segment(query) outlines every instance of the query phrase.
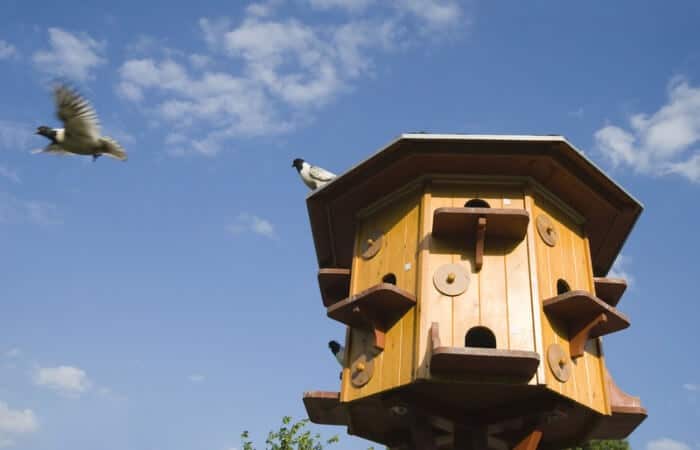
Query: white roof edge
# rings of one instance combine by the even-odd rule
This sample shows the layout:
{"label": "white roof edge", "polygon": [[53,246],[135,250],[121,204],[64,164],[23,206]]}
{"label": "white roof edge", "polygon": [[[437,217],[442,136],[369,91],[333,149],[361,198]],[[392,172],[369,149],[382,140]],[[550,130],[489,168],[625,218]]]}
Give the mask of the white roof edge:
{"label": "white roof edge", "polygon": [[566,141],[565,137],[560,135],[492,135],[488,134],[484,135],[474,134],[441,134],[419,133],[405,133],[400,135],[398,139],[432,139],[455,140],[469,140],[520,141],[538,141],[543,142],[562,141]]}

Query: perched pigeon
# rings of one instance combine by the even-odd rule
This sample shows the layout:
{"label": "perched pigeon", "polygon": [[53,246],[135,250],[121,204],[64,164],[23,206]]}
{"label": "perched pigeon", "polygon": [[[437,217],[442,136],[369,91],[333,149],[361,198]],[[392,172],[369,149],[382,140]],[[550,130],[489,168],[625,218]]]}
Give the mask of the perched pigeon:
{"label": "perched pigeon", "polygon": [[102,155],[107,155],[123,161],[127,160],[127,153],[114,139],[101,135],[97,116],[90,104],[75,91],[64,85],[58,85],[54,90],[54,96],[57,117],[63,122],[64,128],[52,128],[45,126],[38,127],[36,134],[41,135],[49,139],[51,143],[37,153],[44,153],[89,155],[93,156],[93,161]]}
{"label": "perched pigeon", "polygon": [[310,164],[302,159],[298,158],[293,161],[292,167],[295,167],[303,181],[310,189],[314,190],[326,185],[336,177],[336,175],[320,167],[310,165]]}
{"label": "perched pigeon", "polygon": [[336,341],[332,339],[328,344],[331,351],[334,355],[339,364],[342,366],[344,365],[344,360],[345,348]]}

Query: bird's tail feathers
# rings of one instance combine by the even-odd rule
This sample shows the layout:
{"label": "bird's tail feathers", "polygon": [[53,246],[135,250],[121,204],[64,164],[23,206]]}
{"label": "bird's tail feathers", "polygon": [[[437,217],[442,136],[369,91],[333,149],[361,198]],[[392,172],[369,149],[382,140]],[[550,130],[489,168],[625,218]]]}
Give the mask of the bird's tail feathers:
{"label": "bird's tail feathers", "polygon": [[104,144],[103,146],[104,152],[103,154],[114,158],[125,162],[128,158],[127,152],[125,151],[117,141],[109,137],[103,137],[102,140]]}

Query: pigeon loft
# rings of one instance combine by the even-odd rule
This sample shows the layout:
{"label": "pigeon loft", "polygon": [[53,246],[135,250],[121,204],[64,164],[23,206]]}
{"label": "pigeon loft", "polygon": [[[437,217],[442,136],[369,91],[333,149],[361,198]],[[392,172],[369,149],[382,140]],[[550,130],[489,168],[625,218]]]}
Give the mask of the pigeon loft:
{"label": "pigeon loft", "polygon": [[605,277],[641,212],[642,206],[560,136],[491,136],[406,134],[306,198],[319,268],[318,281],[327,317],[346,325],[345,356],[340,392],[307,392],[303,398],[309,416],[314,423],[346,426],[350,433],[393,448],[556,449],[597,438],[615,439],[627,437],[647,416],[638,398],[620,391],[607,370],[601,338],[627,328],[631,321],[617,308],[626,282]]}

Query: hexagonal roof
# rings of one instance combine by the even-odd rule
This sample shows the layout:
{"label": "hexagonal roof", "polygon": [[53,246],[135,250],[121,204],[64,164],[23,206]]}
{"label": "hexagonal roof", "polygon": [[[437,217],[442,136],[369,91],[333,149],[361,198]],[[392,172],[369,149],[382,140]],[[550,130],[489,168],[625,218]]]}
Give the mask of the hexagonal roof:
{"label": "hexagonal roof", "polygon": [[350,268],[354,241],[355,218],[358,211],[425,174],[458,174],[531,177],[560,198],[585,218],[585,226],[590,243],[594,272],[597,277],[606,275],[642,211],[643,206],[588,159],[562,136],[474,135],[432,134],[403,134],[369,158],[348,170],[324,187],[310,194],[306,199],[319,266]]}

